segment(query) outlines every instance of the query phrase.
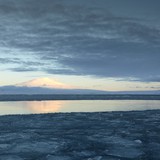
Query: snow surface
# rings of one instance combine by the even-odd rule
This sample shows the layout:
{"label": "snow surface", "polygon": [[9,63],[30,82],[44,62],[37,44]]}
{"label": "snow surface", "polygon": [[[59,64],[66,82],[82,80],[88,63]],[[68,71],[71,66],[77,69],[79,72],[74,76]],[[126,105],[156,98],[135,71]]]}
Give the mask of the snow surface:
{"label": "snow surface", "polygon": [[160,110],[155,110],[153,111],[142,111],[120,112],[83,113],[62,113],[48,114],[26,115],[20,115],[0,116],[0,160],[159,160],[160,158]]}

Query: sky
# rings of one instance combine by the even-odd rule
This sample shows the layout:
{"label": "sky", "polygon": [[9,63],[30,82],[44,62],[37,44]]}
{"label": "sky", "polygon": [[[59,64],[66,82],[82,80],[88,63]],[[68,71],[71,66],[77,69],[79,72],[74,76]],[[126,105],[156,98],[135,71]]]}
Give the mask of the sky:
{"label": "sky", "polygon": [[47,77],[55,79],[60,82],[80,88],[117,91],[126,90],[160,90],[160,4],[159,0],[80,0],[0,0],[0,86],[7,85],[16,84],[40,77]]}

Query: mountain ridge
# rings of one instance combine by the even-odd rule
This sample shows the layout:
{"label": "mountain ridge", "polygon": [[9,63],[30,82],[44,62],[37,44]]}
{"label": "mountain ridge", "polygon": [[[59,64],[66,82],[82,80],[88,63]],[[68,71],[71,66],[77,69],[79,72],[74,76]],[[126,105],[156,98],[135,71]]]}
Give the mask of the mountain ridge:
{"label": "mountain ridge", "polygon": [[156,90],[136,91],[109,91],[90,89],[84,89],[74,88],[70,86],[63,83],[57,81],[53,79],[47,78],[38,78],[29,81],[13,85],[4,86],[0,86],[0,95],[20,94],[147,94],[160,95],[160,90]]}

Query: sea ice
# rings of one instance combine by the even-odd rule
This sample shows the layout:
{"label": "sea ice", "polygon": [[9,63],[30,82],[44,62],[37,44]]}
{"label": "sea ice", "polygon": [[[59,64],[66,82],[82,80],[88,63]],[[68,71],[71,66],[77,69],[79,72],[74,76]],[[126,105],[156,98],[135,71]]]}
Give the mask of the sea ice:
{"label": "sea ice", "polygon": [[49,114],[27,115],[0,116],[0,160],[65,160],[128,160],[136,160],[145,159],[160,160],[160,135],[159,137],[160,129],[160,110],[153,111],[142,111],[120,112],[82,113],[61,113]]}

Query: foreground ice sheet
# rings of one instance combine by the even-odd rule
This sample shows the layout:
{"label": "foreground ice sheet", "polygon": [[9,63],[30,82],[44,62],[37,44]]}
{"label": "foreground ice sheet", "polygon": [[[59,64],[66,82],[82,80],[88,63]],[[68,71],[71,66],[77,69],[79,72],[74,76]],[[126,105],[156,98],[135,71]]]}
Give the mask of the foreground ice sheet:
{"label": "foreground ice sheet", "polygon": [[33,115],[1,116],[0,119],[0,160],[72,160],[160,160],[160,110],[154,110],[156,111],[125,112],[91,113],[64,113]]}

